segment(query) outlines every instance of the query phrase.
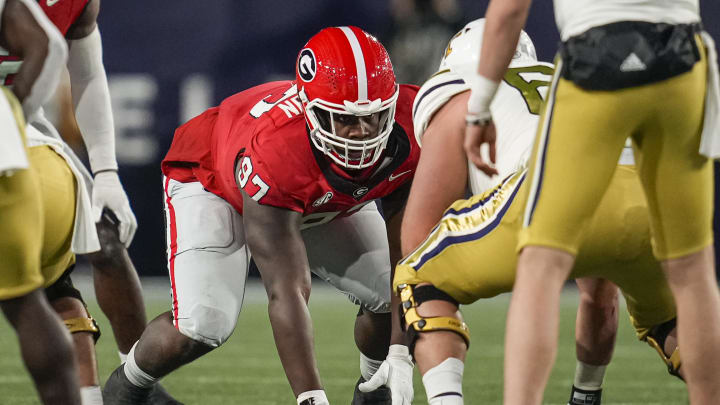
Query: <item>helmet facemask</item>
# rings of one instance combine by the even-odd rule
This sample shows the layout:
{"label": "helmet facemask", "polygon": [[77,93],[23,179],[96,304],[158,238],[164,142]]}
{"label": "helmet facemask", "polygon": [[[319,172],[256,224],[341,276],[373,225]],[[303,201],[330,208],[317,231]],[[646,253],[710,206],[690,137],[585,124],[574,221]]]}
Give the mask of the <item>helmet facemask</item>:
{"label": "helmet facemask", "polygon": [[[369,167],[377,162],[386,146],[393,127],[396,104],[399,92],[397,85],[393,96],[385,100],[362,101],[352,102],[345,100],[342,105],[320,99],[308,100],[304,90],[298,92],[304,108],[306,120],[310,129],[311,140],[315,146],[340,166],[350,169],[361,169]],[[343,137],[338,134],[337,125],[360,125],[361,129],[371,125],[376,128],[376,135],[365,139],[354,139]]]}
{"label": "helmet facemask", "polygon": [[376,38],[357,27],[352,26],[327,27],[311,38],[300,52],[296,62],[296,81],[300,100],[313,145],[338,165],[347,169],[362,169],[372,167],[380,158],[392,131],[399,92],[389,55]]}

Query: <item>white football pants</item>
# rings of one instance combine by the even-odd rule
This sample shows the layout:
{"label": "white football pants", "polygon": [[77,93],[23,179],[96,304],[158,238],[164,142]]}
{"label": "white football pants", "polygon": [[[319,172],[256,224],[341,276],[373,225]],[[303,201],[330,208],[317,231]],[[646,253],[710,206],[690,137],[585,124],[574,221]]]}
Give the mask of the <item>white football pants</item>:
{"label": "white football pants", "polygon": [[[242,305],[250,258],[244,235],[242,217],[229,203],[204,189],[200,182],[182,183],[165,177],[165,207],[167,223],[168,264],[172,291],[172,309],[174,325],[182,334],[213,347],[218,347],[228,339],[236,324]],[[374,203],[369,203],[354,214],[301,231],[306,246],[309,265],[312,272],[348,296],[351,301],[373,312],[389,312],[390,294],[390,262],[385,223]]]}

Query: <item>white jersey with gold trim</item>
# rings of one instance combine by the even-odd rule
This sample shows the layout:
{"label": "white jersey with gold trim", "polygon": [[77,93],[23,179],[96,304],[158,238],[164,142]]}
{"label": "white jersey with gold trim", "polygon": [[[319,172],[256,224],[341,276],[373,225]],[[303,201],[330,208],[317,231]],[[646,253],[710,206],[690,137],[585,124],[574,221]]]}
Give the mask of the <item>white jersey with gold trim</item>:
{"label": "white jersey with gold trim", "polygon": [[[497,132],[496,150],[498,175],[491,178],[480,171],[473,165],[469,163],[469,183],[474,194],[479,194],[491,188],[503,179],[525,165],[530,153],[538,122],[538,116],[543,98],[547,90],[553,71],[553,64],[535,61],[527,63],[514,63],[505,76],[490,107]],[[415,134],[418,144],[422,145],[422,136],[432,117],[450,98],[470,89],[460,75],[447,68],[438,72],[423,84],[415,99],[413,107],[413,119]]]}

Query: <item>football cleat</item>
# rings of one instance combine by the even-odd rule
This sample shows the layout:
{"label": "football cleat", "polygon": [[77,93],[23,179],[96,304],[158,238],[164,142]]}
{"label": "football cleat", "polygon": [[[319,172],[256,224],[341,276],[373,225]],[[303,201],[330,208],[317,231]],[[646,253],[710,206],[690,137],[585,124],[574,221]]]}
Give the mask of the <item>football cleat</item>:
{"label": "football cleat", "polygon": [[602,389],[594,390],[585,390],[577,388],[573,385],[568,405],[601,405],[601,397]]}
{"label": "football cleat", "polygon": [[350,405],[392,405],[391,390],[386,386],[382,386],[371,392],[365,393],[359,390],[358,385],[365,382],[365,380],[361,375],[355,386],[353,399]]}
{"label": "football cleat", "polygon": [[110,376],[106,382],[102,392],[104,405],[150,405],[149,398],[153,387],[145,388],[137,387],[128,380],[124,372],[124,365],[120,365]]}

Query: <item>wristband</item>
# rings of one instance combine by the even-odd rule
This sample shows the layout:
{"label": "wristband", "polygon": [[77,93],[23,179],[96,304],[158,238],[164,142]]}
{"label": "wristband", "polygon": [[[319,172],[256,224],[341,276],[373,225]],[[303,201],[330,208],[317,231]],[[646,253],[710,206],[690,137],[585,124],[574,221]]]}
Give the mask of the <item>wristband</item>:
{"label": "wristband", "polygon": [[489,118],[490,114],[490,104],[496,93],[499,86],[499,82],[488,79],[483,76],[478,74],[468,79],[466,84],[470,85],[471,93],[468,102],[468,107],[467,114],[468,120],[481,118]]}

